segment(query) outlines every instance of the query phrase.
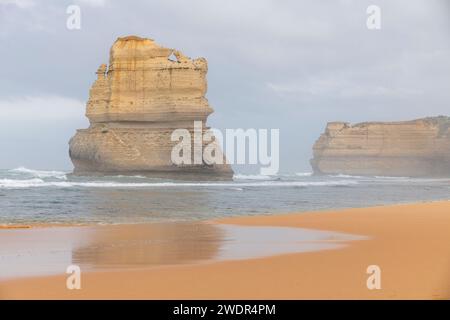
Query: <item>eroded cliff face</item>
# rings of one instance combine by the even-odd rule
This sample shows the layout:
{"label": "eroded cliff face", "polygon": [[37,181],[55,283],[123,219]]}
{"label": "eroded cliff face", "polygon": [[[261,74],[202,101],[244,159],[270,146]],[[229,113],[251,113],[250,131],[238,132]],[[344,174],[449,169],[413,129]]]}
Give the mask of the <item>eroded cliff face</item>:
{"label": "eroded cliff face", "polygon": [[208,129],[205,124],[208,116],[213,111],[205,97],[207,86],[206,78],[207,63],[204,58],[190,59],[177,50],[161,47],[152,40],[133,36],[117,38],[111,49],[109,65],[103,64],[97,70],[97,79],[91,88],[86,113],[90,123],[90,128],[78,130],[76,134],[70,141],[70,156],[74,165],[74,174],[111,173],[141,173],[150,174],[163,173],[190,174],[222,178],[231,178],[233,172],[228,164],[208,164],[177,165],[171,162],[171,152],[174,145],[179,142],[171,142],[171,135],[174,129],[187,129],[194,136],[194,121],[202,121],[204,134]]}
{"label": "eroded cliff face", "polygon": [[353,125],[342,122],[336,122],[328,123],[326,129],[313,146],[313,152],[314,156],[311,162],[314,172],[320,174],[380,175],[389,176],[427,176],[450,177],[450,117],[441,116],[402,122],[370,122]]}

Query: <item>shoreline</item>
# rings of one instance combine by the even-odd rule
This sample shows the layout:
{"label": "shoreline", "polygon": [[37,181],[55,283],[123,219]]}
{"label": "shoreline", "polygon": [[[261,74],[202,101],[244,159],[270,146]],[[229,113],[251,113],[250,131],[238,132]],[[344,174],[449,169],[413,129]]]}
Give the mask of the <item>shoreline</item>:
{"label": "shoreline", "polygon": [[338,212],[352,210],[378,208],[397,206],[431,204],[435,203],[450,202],[450,199],[440,199],[436,200],[426,200],[414,202],[406,202],[379,204],[369,206],[353,207],[342,207],[323,209],[300,211],[292,211],[284,212],[276,211],[263,213],[241,214],[235,214],[224,217],[216,217],[209,219],[200,219],[172,220],[168,221],[164,220],[134,222],[96,223],[93,222],[79,223],[74,222],[66,223],[53,222],[49,223],[39,223],[19,224],[15,223],[11,224],[0,224],[0,231],[4,230],[37,229],[55,228],[90,227],[126,226],[141,225],[149,225],[171,223],[188,223],[192,222],[197,223],[216,223],[220,224],[227,221],[237,220],[241,218],[253,218],[271,216],[283,216],[307,214],[333,212]]}
{"label": "shoreline", "polygon": [[[0,281],[0,299],[32,298],[83,299],[148,299],[343,299],[390,299],[394,298],[417,299],[450,299],[450,213],[450,201],[433,201],[413,204],[390,205],[374,207],[332,210],[328,211],[233,217],[210,220],[205,224],[225,224],[243,226],[261,226],[303,228],[361,235],[370,238],[363,241],[350,241],[347,246],[333,250],[293,253],[250,259],[163,266],[131,270],[87,272],[83,275],[83,290],[68,291],[65,287],[66,274]],[[368,265],[378,264],[382,271],[382,290],[368,290],[366,286],[367,275],[366,270]],[[126,232],[130,225],[116,225],[118,229]],[[41,286],[47,288],[45,293],[40,291]]]}

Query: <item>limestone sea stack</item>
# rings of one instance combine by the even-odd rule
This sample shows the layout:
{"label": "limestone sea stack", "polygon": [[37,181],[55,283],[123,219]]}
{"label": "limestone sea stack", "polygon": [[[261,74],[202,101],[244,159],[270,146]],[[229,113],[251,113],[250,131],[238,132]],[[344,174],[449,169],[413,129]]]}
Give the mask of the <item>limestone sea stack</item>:
{"label": "limestone sea stack", "polygon": [[188,129],[194,141],[194,120],[202,125],[201,133],[205,134],[209,130],[206,124],[207,118],[213,111],[205,97],[207,86],[206,78],[207,62],[204,58],[190,59],[177,50],[161,47],[152,40],[135,36],[117,38],[110,51],[109,65],[103,64],[97,70],[97,78],[90,91],[86,114],[90,122],[89,128],[77,130],[76,134],[70,141],[69,153],[74,166],[74,174],[144,174],[154,176],[192,177],[231,178],[233,173],[229,164],[209,164],[203,161],[179,165],[173,163],[171,159],[172,148],[179,142],[171,140],[172,132],[176,129]]}
{"label": "limestone sea stack", "polygon": [[361,175],[389,176],[432,177],[450,177],[450,118],[443,116],[400,122],[369,122],[352,125],[344,122],[329,122],[325,131],[315,143],[313,149],[313,157],[311,164],[315,173],[320,174],[338,174]]}

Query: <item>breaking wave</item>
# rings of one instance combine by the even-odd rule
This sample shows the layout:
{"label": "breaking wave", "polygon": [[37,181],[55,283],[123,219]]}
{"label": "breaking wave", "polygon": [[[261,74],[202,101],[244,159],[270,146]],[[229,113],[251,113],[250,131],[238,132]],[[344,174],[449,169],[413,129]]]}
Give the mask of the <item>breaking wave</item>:
{"label": "breaking wave", "polygon": [[313,175],[313,173],[311,172],[299,172],[294,174],[297,176],[302,177],[308,177]]}
{"label": "breaking wave", "polygon": [[359,176],[355,175],[339,174],[335,174],[337,175],[329,175],[330,177],[337,178],[343,178],[352,179],[356,179],[371,178],[369,177]]}
{"label": "breaking wave", "polygon": [[233,179],[236,180],[270,180],[274,178],[274,177],[269,176],[265,175],[252,175],[238,174],[234,174]]}
{"label": "breaking wave", "polygon": [[63,180],[67,180],[66,172],[58,171],[50,171],[38,170],[30,169],[23,167],[19,167],[14,169],[9,170],[10,173],[14,173],[25,174],[33,177],[40,178],[54,178]]}
{"label": "breaking wave", "polygon": [[292,178],[305,177],[309,177],[313,175],[313,173],[311,172],[301,172],[297,173],[282,173],[275,175],[270,175],[272,176],[267,175],[257,174],[252,175],[250,174],[235,174],[233,177],[234,180],[275,180],[283,178]]}
{"label": "breaking wave", "polygon": [[148,183],[128,182],[106,181],[93,181],[89,182],[69,181],[45,181],[42,179],[34,178],[21,180],[15,179],[0,179],[0,188],[15,189],[27,188],[46,187],[69,188],[73,187],[88,188],[162,188],[185,187],[224,187],[228,188],[232,187],[236,188],[249,187],[303,187],[326,186],[347,186],[357,184],[357,181],[346,181],[342,180],[334,181],[311,181],[307,182],[303,181],[270,181],[248,182],[160,182]]}

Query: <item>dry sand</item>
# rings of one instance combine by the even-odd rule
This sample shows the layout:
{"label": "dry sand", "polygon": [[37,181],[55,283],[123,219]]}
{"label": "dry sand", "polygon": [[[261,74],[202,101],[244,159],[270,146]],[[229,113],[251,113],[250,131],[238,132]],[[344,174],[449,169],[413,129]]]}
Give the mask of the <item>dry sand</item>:
{"label": "dry sand", "polygon": [[[369,240],[353,241],[345,248],[305,253],[288,254],[257,259],[156,267],[140,270],[83,273],[82,278],[82,290],[66,290],[66,275],[61,275],[4,281],[0,283],[0,299],[30,298],[83,299],[103,298],[108,299],[340,299],[450,299],[450,202],[427,203],[295,214],[229,218],[212,222],[243,225],[298,227],[334,231],[369,236]],[[381,290],[369,290],[366,285],[367,275],[366,270],[369,265],[378,265],[381,269]]]}

